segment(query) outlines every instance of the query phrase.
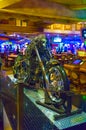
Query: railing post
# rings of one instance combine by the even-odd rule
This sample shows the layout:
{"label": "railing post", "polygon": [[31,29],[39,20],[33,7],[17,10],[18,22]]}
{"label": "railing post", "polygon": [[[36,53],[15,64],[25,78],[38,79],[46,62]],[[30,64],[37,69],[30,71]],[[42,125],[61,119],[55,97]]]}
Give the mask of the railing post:
{"label": "railing post", "polygon": [[23,119],[24,113],[23,108],[24,98],[23,100],[24,95],[23,91],[24,93],[24,89],[22,88],[24,88],[24,84],[21,82],[19,82],[17,88],[17,130],[23,130]]}

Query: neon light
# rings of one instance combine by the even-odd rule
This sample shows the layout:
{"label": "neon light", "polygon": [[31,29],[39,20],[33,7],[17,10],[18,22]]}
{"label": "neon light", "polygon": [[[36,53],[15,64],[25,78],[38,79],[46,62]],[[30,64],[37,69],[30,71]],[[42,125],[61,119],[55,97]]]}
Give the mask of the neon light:
{"label": "neon light", "polygon": [[84,94],[82,97],[83,100],[86,100],[86,96]]}

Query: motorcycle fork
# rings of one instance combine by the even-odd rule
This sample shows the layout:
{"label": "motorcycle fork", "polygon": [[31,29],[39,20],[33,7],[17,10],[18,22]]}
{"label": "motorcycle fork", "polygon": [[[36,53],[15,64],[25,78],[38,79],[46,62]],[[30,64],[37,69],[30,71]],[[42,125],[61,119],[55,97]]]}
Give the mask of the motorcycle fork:
{"label": "motorcycle fork", "polygon": [[39,54],[37,47],[35,45],[35,50],[38,57],[39,63],[42,70],[43,75],[45,80],[46,86],[45,87],[49,86],[49,82],[47,78],[47,77],[44,66]]}

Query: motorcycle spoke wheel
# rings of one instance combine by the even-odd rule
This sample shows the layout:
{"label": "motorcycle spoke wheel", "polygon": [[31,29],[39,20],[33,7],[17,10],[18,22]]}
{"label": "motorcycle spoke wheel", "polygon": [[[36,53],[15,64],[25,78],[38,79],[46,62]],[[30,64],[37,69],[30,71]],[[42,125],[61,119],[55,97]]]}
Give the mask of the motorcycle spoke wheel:
{"label": "motorcycle spoke wheel", "polygon": [[59,66],[54,66],[56,67],[51,67],[48,72],[48,75],[49,85],[47,89],[48,89],[48,94],[52,101],[58,102],[59,98],[60,100],[60,96],[59,92],[62,91],[66,90],[65,86],[66,88],[66,80],[67,82],[66,77],[67,79],[66,75],[63,74],[65,73],[64,70]]}
{"label": "motorcycle spoke wheel", "polygon": [[50,86],[52,86],[55,91],[64,90],[64,81],[62,75],[62,74],[59,69],[55,67],[56,68],[51,68],[49,71],[49,80]]}

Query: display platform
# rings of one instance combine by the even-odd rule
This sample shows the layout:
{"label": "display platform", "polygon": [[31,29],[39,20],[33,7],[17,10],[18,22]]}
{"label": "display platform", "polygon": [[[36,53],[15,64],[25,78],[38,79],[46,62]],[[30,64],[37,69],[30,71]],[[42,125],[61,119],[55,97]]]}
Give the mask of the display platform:
{"label": "display platform", "polygon": [[[26,96],[31,100],[38,109],[42,111],[42,112],[55,126],[59,129],[63,129],[72,128],[70,127],[74,128],[74,126],[79,125],[80,127],[80,124],[85,123],[86,123],[86,113],[84,112],[83,112],[80,114],[73,115],[68,117],[66,117],[62,119],[54,120],[54,116],[57,114],[58,116],[58,113],[55,112],[44,107],[37,104],[36,105],[36,100],[40,100],[38,99],[43,100],[44,100],[44,95],[42,90],[37,91],[39,92],[34,91],[36,92],[29,90],[24,89],[26,90],[24,91]],[[75,109],[75,108],[73,105],[74,109]]]}
{"label": "display platform", "polygon": [[[49,109],[37,104],[36,102],[37,100],[41,100],[44,101],[44,91],[42,90],[37,90],[39,91],[33,90],[31,90],[24,88],[24,101],[23,106],[24,110],[23,123],[23,130],[62,130],[66,129],[71,130],[71,129],[73,130],[77,128],[77,129],[82,130],[80,129],[85,130],[86,126],[86,114],[85,112],[67,117],[66,117],[62,119],[55,120],[54,117],[54,115],[58,115],[59,114]],[[12,129],[15,130],[17,129],[16,108],[16,104],[14,99],[13,98],[12,102],[4,102],[4,107],[6,112],[11,125]],[[3,83],[1,81],[1,86],[2,86],[4,90],[5,87],[5,92],[9,93],[11,97],[14,96],[12,89],[13,87],[16,90],[14,83],[16,82],[16,79],[14,79],[13,75],[10,75],[2,79]],[[13,110],[9,110],[12,108],[14,108]],[[12,92],[12,96],[11,94]],[[15,98],[16,100],[16,97]],[[75,107],[74,108],[75,110]]]}

